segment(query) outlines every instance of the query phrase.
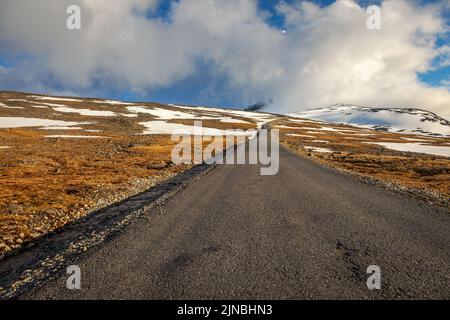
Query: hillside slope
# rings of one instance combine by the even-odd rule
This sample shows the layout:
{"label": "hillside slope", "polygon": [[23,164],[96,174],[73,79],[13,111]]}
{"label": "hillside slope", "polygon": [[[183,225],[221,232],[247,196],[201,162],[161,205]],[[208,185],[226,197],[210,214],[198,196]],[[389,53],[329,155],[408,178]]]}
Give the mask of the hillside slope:
{"label": "hillside slope", "polygon": [[450,137],[450,121],[447,120],[431,112],[419,109],[415,109],[409,108],[405,109],[399,108],[372,108],[354,105],[344,104],[336,104],[324,108],[310,109],[302,112],[292,113],[288,115],[295,117],[306,118],[335,123],[353,125],[380,131],[386,131],[390,132]]}
{"label": "hillside slope", "polygon": [[[221,136],[234,129],[230,136],[253,137],[261,126],[270,121],[272,129],[279,129],[281,143],[293,151],[335,167],[368,177],[396,183],[406,187],[432,192],[445,199],[450,197],[450,139],[439,135],[447,125],[445,120],[417,112],[407,114],[426,120],[419,123],[433,124],[431,135],[396,133],[344,125],[332,124],[314,120],[301,119],[298,114],[288,117],[265,113],[238,110],[152,103],[137,103],[75,97],[61,97],[0,91],[0,191],[0,261],[3,253],[19,248],[33,240],[100,209],[142,192],[192,167],[193,162],[180,165],[172,162],[171,154],[177,142],[171,140],[171,134],[180,129],[190,134],[213,136]],[[396,118],[387,116],[398,113],[390,111],[381,111],[372,114],[388,112],[385,121]],[[197,133],[196,121],[201,121],[203,132]],[[348,108],[336,107],[333,111],[337,114]],[[360,108],[350,112],[361,112]]]}
{"label": "hillside slope", "polygon": [[176,143],[171,140],[171,134],[180,129],[190,134],[200,126],[194,126],[194,121],[202,121],[203,135],[222,136],[228,130],[241,130],[233,135],[253,136],[262,124],[273,118],[273,115],[236,110],[199,108],[151,103],[137,103],[73,97],[59,97],[13,92],[0,92],[0,191],[0,261],[2,253],[18,248],[30,241],[101,208],[141,192],[177,174],[190,168],[193,164],[177,165],[172,162],[171,153]]}

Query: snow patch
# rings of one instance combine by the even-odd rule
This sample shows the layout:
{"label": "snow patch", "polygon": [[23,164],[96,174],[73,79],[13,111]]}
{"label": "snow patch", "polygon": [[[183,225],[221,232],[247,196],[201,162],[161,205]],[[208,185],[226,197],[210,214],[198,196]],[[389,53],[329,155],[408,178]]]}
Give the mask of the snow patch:
{"label": "snow patch", "polygon": [[342,133],[341,130],[335,128],[327,127],[323,127],[319,128],[309,128],[311,129],[325,131],[335,132],[338,133]]}
{"label": "snow patch", "polygon": [[41,100],[54,101],[59,101],[76,102],[82,102],[83,100],[71,98],[56,97],[44,96],[30,96],[28,97]]}
{"label": "snow patch", "polygon": [[425,143],[430,141],[418,139],[405,137],[401,137],[402,140],[410,141],[415,142],[420,142]]}
{"label": "snow patch", "polygon": [[41,104],[51,107],[66,107],[66,105],[60,104],[48,103],[42,102]]}
{"label": "snow patch", "polygon": [[15,102],[31,102],[25,99],[8,99],[8,101]]}
{"label": "snow patch", "polygon": [[[205,117],[200,117],[196,115],[179,111],[175,111],[156,107],[152,108],[148,108],[143,106],[131,106],[126,109],[131,112],[149,114],[158,118],[162,120],[183,119],[205,119]],[[208,116],[206,119],[210,119]]]}
{"label": "snow patch", "polygon": [[298,119],[289,119],[290,122],[299,123],[320,123],[321,121],[312,120]]}
{"label": "snow patch", "polygon": [[362,142],[368,144],[373,144],[382,146],[389,149],[398,151],[407,152],[411,152],[428,154],[441,156],[450,157],[450,146],[438,146],[426,145],[419,143],[401,143],[379,142]]}
{"label": "snow patch", "polygon": [[143,106],[132,106],[126,108],[131,112],[150,114],[156,117],[161,120],[185,119],[190,120],[218,120],[224,123],[240,123],[251,124],[250,122],[230,117],[225,117],[221,115],[212,115],[211,113],[208,115],[201,115],[179,111],[164,109],[156,107],[152,108],[151,109]]}
{"label": "snow patch", "polygon": [[0,107],[11,109],[25,109],[22,107],[9,106],[2,103],[0,103]]}
{"label": "snow patch", "polygon": [[362,137],[367,136],[375,136],[378,134],[368,133],[355,133],[350,135],[364,136]]}
{"label": "snow patch", "polygon": [[128,117],[129,118],[134,118],[139,116],[136,114],[129,114],[121,113],[120,116]]}
{"label": "snow patch", "polygon": [[50,127],[44,127],[39,129],[44,130],[83,130],[83,128],[82,127],[78,127],[62,126],[52,126]]}
{"label": "snow patch", "polygon": [[289,136],[302,137],[313,138],[315,137],[310,135],[294,134],[287,134],[285,135]]}
{"label": "snow patch", "polygon": [[302,127],[294,127],[283,125],[277,125],[279,126],[275,126],[275,128],[284,129],[305,129]]}
{"label": "snow patch", "polygon": [[229,115],[233,115],[245,118],[252,120],[256,122],[258,128],[260,128],[269,121],[275,117],[270,114],[264,113],[245,111],[241,110],[229,109],[224,109],[209,107],[192,107],[170,104],[170,106],[183,109],[199,111],[224,113]]}
{"label": "snow patch", "polygon": [[90,116],[100,116],[105,117],[116,116],[116,113],[111,111],[103,111],[87,109],[81,109],[66,107],[55,107],[54,110],[58,112],[69,113],[77,113],[81,115]]}
{"label": "snow patch", "polygon": [[289,114],[290,116],[295,117],[319,120],[331,123],[337,123],[350,125],[382,131],[410,134],[426,135],[431,136],[450,136],[450,122],[431,112],[419,109],[405,108],[372,108],[353,105],[337,104],[328,107],[308,110],[301,112]]}
{"label": "snow patch", "polygon": [[65,126],[73,126],[83,124],[91,124],[91,122],[71,122],[59,120],[54,120],[35,118],[11,117],[0,117],[0,128],[9,128],[32,127],[51,127],[58,126],[58,127]]}
{"label": "snow patch", "polygon": [[103,104],[118,105],[133,105],[136,103],[131,103],[127,102],[112,100],[92,100],[87,102]]}
{"label": "snow patch", "polygon": [[169,123],[165,121],[149,121],[145,122],[140,122],[139,124],[147,128],[144,130],[143,134],[185,134],[192,135],[196,134],[201,128],[201,135],[212,136],[218,136],[231,135],[240,136],[244,135],[253,137],[256,133],[256,130],[240,131],[228,130],[224,130],[213,128],[205,127],[201,127],[196,128],[195,126],[182,124],[173,123]]}
{"label": "snow patch", "polygon": [[242,120],[229,117],[224,117],[220,119],[220,122],[227,123],[234,123],[247,124],[251,124],[251,122],[246,121]]}
{"label": "snow patch", "polygon": [[310,151],[322,153],[332,153],[333,151],[333,150],[326,148],[315,147],[309,146],[303,146],[304,149],[308,151]]}
{"label": "snow patch", "polygon": [[1,107],[9,109],[25,109],[22,107],[12,106],[8,106],[5,105],[1,106],[0,107]]}

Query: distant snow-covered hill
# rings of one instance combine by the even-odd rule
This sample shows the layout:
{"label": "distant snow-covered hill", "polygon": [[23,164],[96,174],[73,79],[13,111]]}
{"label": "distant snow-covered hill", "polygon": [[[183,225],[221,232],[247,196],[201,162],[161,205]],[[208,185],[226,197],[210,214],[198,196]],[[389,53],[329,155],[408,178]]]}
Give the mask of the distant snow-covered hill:
{"label": "distant snow-covered hill", "polygon": [[[42,133],[50,131],[57,134],[48,135],[42,134],[46,138],[67,138],[71,139],[80,138],[92,139],[100,137],[108,138],[121,132],[127,137],[137,134],[152,135],[170,135],[181,130],[185,132],[200,132],[200,127],[195,126],[195,121],[205,121],[205,125],[201,129],[201,134],[214,136],[231,135],[244,135],[253,136],[263,125],[276,117],[272,114],[231,109],[209,108],[178,105],[169,105],[147,102],[139,103],[76,97],[66,97],[52,96],[14,92],[0,91],[0,129],[22,129],[27,128]],[[97,132],[96,136],[85,134],[90,132]],[[68,136],[68,132],[79,132]],[[241,133],[236,129],[242,129]],[[227,133],[226,130],[234,130]]]}
{"label": "distant snow-covered hill", "polygon": [[450,121],[447,120],[431,112],[419,109],[407,108],[373,108],[347,104],[336,104],[324,108],[310,109],[302,112],[292,113],[288,116],[306,118],[334,123],[339,123],[357,126],[383,131],[413,134],[417,134],[435,136],[446,136],[450,137]]}

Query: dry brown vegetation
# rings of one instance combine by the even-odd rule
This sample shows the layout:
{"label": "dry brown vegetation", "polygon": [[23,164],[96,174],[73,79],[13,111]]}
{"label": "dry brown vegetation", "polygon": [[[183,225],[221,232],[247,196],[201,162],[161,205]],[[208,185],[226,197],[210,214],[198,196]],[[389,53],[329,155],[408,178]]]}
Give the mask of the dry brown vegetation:
{"label": "dry brown vegetation", "polygon": [[[117,201],[138,192],[187,168],[187,166],[173,166],[170,161],[170,139],[162,136],[133,139],[120,138],[88,140],[52,139],[37,136],[31,137],[21,130],[1,131],[2,142],[16,147],[1,150],[0,185],[2,191],[0,195],[0,225],[1,235],[0,250],[6,251],[42,234],[54,230],[92,210]],[[21,145],[15,144],[4,136],[16,138],[20,137]],[[135,147],[136,143],[143,147]]]}
{"label": "dry brown vegetation", "polygon": [[[126,106],[101,103],[92,99],[84,99],[80,102],[70,101],[41,101],[26,94],[11,92],[0,92],[0,117],[20,117],[83,122],[91,122],[75,126],[83,128],[74,130],[45,130],[39,127],[0,129],[0,147],[7,146],[11,148],[0,148],[0,254],[25,245],[31,240],[56,229],[95,210],[143,191],[192,166],[192,164],[176,165],[171,162],[171,153],[175,142],[167,135],[142,135],[144,128],[139,122],[155,120],[151,114],[141,114],[137,117],[116,116],[112,117],[84,116],[74,113],[55,112],[51,106],[44,108],[35,108],[30,105],[59,104],[74,108],[114,112],[118,114],[126,112]],[[345,126],[324,124],[312,121],[295,121],[286,117],[271,124],[272,128],[280,127],[281,142],[295,152],[340,169],[396,183],[402,186],[434,192],[448,199],[450,195],[450,158],[396,151],[364,142],[405,142],[405,138],[421,140],[431,145],[450,145],[450,139],[388,133]],[[233,114],[233,118],[254,123],[230,123],[207,119],[202,120],[203,127],[222,129],[255,129],[256,125],[253,120]],[[191,113],[204,116],[221,114],[217,111],[195,111],[151,103],[141,105]],[[90,135],[103,137],[86,139],[50,138],[45,135]],[[324,148],[329,148],[331,152],[326,153],[309,150],[304,146]],[[168,122],[192,125],[195,120],[177,119]],[[322,126],[336,131],[319,130]],[[1,104],[15,108],[4,108]]]}
{"label": "dry brown vegetation", "polygon": [[[193,165],[174,165],[171,161],[171,152],[176,142],[172,142],[169,135],[142,135],[144,128],[138,122],[143,121],[156,120],[152,115],[140,114],[139,118],[82,116],[75,113],[63,113],[53,112],[52,108],[43,109],[30,107],[30,101],[11,101],[10,99],[32,100],[29,95],[10,92],[0,93],[0,103],[21,108],[0,108],[0,117],[21,117],[83,122],[89,121],[93,123],[80,125],[83,130],[44,130],[40,128],[22,128],[0,129],[0,146],[11,146],[0,151],[0,254],[25,245],[31,240],[56,229],[95,210],[143,191]],[[87,98],[82,102],[44,101],[48,103],[67,105],[72,108],[87,108],[91,110],[107,110],[119,113],[124,112],[124,106],[93,103]],[[255,129],[255,124],[223,123],[213,120],[205,120],[202,126],[223,129]],[[91,135],[104,137],[89,139],[53,138],[44,137],[47,135]],[[157,107],[176,110],[176,108],[155,104],[144,104],[149,107]],[[174,123],[193,124],[193,120],[173,120]],[[34,101],[33,105],[41,105],[40,101]],[[85,131],[90,129],[96,132]]]}

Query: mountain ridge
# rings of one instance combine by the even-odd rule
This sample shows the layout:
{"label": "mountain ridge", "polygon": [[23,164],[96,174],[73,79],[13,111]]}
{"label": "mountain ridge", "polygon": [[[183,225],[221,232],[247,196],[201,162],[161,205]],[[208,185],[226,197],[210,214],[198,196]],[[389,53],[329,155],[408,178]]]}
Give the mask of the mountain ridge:
{"label": "mountain ridge", "polygon": [[288,115],[293,117],[306,118],[327,122],[344,124],[374,129],[374,130],[400,133],[409,133],[436,136],[450,136],[450,121],[435,113],[424,109],[416,108],[410,108],[388,107],[376,108],[350,104],[339,103],[319,108],[313,108],[299,112],[289,113]]}

